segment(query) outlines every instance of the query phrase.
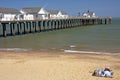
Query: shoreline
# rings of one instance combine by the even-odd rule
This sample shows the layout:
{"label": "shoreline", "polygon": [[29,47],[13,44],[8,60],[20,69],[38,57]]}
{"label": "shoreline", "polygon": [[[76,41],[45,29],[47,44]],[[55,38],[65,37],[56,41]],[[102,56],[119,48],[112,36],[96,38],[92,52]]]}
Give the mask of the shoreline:
{"label": "shoreline", "polygon": [[26,53],[31,52],[32,53],[33,52],[42,53],[40,52],[45,53],[50,53],[48,52],[53,53],[60,53],[73,54],[94,54],[107,55],[118,55],[119,57],[120,53],[120,52],[104,52],[100,51],[102,52],[96,51],[81,51],[69,49],[63,50],[65,49],[57,50],[35,50],[29,49],[15,48],[2,48],[4,49],[0,49],[0,52],[19,52]]}

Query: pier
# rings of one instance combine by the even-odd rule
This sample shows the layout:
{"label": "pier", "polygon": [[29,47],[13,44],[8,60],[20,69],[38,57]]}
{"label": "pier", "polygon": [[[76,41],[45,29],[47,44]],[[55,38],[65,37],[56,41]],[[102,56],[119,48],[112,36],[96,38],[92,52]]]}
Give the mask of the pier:
{"label": "pier", "polygon": [[112,21],[111,17],[100,17],[92,18],[76,17],[72,18],[74,17],[70,18],[64,19],[52,19],[36,20],[21,20],[5,21],[0,21],[0,25],[1,29],[0,30],[1,34],[0,35],[3,37],[7,37],[8,35],[11,36],[20,35],[32,33],[38,32],[57,30],[61,29],[72,28],[77,26],[90,25],[105,24],[111,24]]}

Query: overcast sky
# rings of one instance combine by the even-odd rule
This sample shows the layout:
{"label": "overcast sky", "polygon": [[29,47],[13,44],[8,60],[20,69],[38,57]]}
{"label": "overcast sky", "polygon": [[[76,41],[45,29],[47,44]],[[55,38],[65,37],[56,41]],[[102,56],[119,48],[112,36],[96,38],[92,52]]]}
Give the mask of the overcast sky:
{"label": "overcast sky", "polygon": [[93,11],[95,12],[97,16],[105,16],[120,17],[120,0],[0,0],[0,7],[14,8],[19,9],[23,8],[24,7],[44,7],[46,9],[64,10],[65,11],[70,15],[78,15],[78,11],[79,12],[82,14],[82,12],[89,10]]}

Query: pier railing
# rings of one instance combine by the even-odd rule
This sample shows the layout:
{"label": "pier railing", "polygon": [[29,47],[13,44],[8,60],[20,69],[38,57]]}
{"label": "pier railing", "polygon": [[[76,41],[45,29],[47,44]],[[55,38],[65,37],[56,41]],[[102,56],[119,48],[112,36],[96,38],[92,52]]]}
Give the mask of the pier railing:
{"label": "pier railing", "polygon": [[32,20],[20,20],[4,21],[0,21],[0,33],[1,31],[0,35],[4,37],[8,36],[8,35],[12,36],[26,34],[31,33],[44,31],[55,30],[61,29],[70,28],[78,26],[87,25],[103,24],[111,24],[111,22],[112,18],[110,17],[94,17],[90,18],[75,16],[77,17],[70,17],[63,19],[64,18],[58,19],[50,19],[38,20],[40,19]]}

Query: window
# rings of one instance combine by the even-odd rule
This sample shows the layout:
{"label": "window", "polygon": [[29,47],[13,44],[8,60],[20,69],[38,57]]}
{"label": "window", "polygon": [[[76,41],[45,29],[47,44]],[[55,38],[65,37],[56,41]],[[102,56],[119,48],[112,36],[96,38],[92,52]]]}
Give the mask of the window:
{"label": "window", "polygon": [[0,13],[0,19],[4,18],[4,14]]}

